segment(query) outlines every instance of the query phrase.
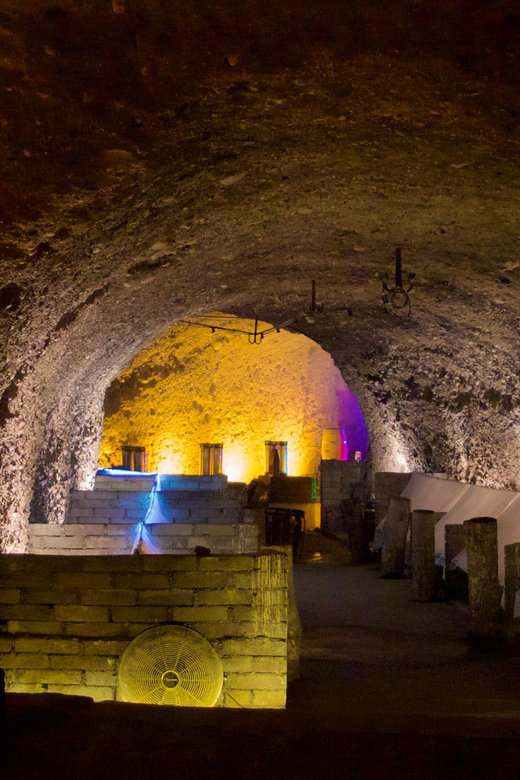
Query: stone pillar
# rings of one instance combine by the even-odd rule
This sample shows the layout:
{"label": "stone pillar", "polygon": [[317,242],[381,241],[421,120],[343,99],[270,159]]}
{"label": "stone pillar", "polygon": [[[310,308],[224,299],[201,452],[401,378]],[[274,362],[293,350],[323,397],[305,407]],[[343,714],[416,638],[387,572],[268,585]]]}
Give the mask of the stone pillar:
{"label": "stone pillar", "polygon": [[[460,572],[450,569],[450,564],[454,557],[464,549],[465,543],[465,532],[463,524],[447,524],[445,527],[445,554],[444,552],[445,566],[444,572],[446,592],[448,597],[462,596],[462,589],[461,576]],[[466,591],[466,586],[463,590]]]}
{"label": "stone pillar", "polygon": [[500,593],[498,577],[498,561],[497,520],[489,517],[478,517],[464,522],[465,544],[468,557],[468,573],[470,616],[470,634],[476,637],[496,636],[498,632],[500,609]]}
{"label": "stone pillar", "polygon": [[341,507],[345,531],[348,535],[348,544],[352,557],[352,563],[358,563],[370,561],[370,541],[374,538],[369,533],[369,529],[368,516],[365,515],[365,511],[363,503],[358,499],[347,499],[342,502]]}
{"label": "stone pillar", "polygon": [[323,530],[333,534],[346,532],[342,510],[342,502],[353,498],[353,487],[365,479],[365,468],[363,463],[352,461],[322,460],[321,465],[321,526]]}
{"label": "stone pillar", "polygon": [[384,528],[384,538],[381,559],[381,575],[386,578],[399,578],[404,576],[405,555],[407,534],[410,521],[410,500],[402,498],[390,499],[387,517]]}
{"label": "stone pillar", "polygon": [[520,633],[520,543],[515,543],[510,545],[505,546],[505,613],[507,632],[511,635]]}
{"label": "stone pillar", "polygon": [[436,600],[437,568],[435,564],[435,527],[441,515],[432,511],[422,510],[417,510],[412,513],[411,524],[412,566],[412,588],[414,600],[426,602]]}

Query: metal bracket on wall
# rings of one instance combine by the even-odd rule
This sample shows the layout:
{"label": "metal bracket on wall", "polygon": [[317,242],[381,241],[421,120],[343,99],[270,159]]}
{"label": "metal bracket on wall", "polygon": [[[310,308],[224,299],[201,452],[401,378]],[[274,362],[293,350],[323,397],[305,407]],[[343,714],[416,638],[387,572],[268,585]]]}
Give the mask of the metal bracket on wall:
{"label": "metal bracket on wall", "polygon": [[415,273],[409,273],[407,284],[403,286],[402,275],[402,262],[401,247],[397,247],[395,253],[395,278],[394,287],[390,287],[388,283],[389,277],[388,273],[380,274],[378,277],[382,284],[382,300],[385,305],[389,304],[393,309],[400,310],[404,310],[409,317],[411,310],[411,302],[409,296],[410,291],[414,288]]}
{"label": "metal bracket on wall", "polygon": [[[265,336],[271,333],[275,332],[279,333],[281,329],[291,324],[294,320],[292,319],[277,326],[273,326],[260,330],[259,327],[259,321],[257,317],[254,318],[254,330],[252,331],[215,324],[212,322],[201,322],[200,320],[205,318],[205,315],[200,315],[197,319],[189,320],[181,320],[180,323],[210,329],[213,334],[218,330],[243,335],[247,335],[249,344],[254,345],[259,345]],[[214,315],[207,315],[207,320],[224,319],[229,321],[229,317]]]}
{"label": "metal bracket on wall", "polygon": [[345,311],[348,316],[352,316],[352,309],[348,306],[335,306],[325,307],[325,304],[316,302],[316,280],[312,279],[311,282],[311,303],[309,308],[303,309],[307,315],[313,315],[322,313],[325,309],[328,311]]}

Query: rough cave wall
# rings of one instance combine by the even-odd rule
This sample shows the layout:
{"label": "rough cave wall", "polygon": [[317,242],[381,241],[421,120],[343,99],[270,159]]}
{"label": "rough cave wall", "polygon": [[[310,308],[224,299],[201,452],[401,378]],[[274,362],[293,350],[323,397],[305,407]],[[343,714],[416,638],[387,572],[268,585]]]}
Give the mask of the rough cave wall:
{"label": "rough cave wall", "polygon": [[[200,473],[200,442],[223,443],[223,470],[230,480],[247,482],[265,472],[265,440],[283,440],[288,442],[288,475],[316,475],[319,468],[323,428],[347,428],[350,448],[367,454],[366,432],[357,412],[357,404],[329,355],[304,336],[283,331],[266,334],[260,344],[251,345],[245,335],[186,325],[173,328],[136,357],[131,366],[112,383],[105,400],[105,420],[100,455],[100,467],[121,464],[121,445],[146,446],[148,470],[164,473]],[[218,326],[253,331],[254,321],[220,316],[205,320]],[[259,322],[259,330],[266,330],[271,326]]]}
{"label": "rough cave wall", "polygon": [[[231,55],[227,37],[218,32],[209,68],[189,52],[200,29],[227,29],[226,24],[209,26],[201,10],[199,26],[182,51],[175,45],[177,30],[153,2],[143,3],[151,21],[132,30],[131,17],[113,12],[112,3],[65,4],[60,8],[1,0],[0,34],[6,53],[0,64],[4,116],[0,125],[2,192],[0,259],[0,510],[3,550],[23,549],[31,506],[35,517],[64,517],[70,486],[87,487],[94,471],[101,434],[105,390],[137,353],[184,316],[218,310],[290,325],[328,351],[361,404],[370,435],[374,468],[440,470],[482,484],[510,486],[518,480],[519,444],[518,342],[520,201],[518,97],[507,85],[480,78],[495,54],[500,63],[517,40],[516,26],[483,25],[481,30],[509,30],[510,40],[479,58],[478,36],[455,50],[442,62],[377,44],[381,20],[356,26],[366,30],[359,49],[349,49],[341,27],[328,23],[317,36],[323,15],[304,28],[293,19],[294,46],[279,46],[287,29],[278,16],[278,36],[256,35],[258,46]],[[402,243],[405,268],[418,274],[409,319],[385,310],[376,274],[391,269],[394,247]],[[310,314],[310,279],[316,279],[323,312]],[[338,32],[336,53],[324,42],[333,26]],[[299,53],[299,59],[283,61],[283,51]],[[457,4],[461,20],[471,4]],[[463,28],[446,23],[446,35]],[[478,28],[487,15],[472,16]],[[183,62],[172,66],[175,51]],[[172,43],[162,46],[162,31]]]}

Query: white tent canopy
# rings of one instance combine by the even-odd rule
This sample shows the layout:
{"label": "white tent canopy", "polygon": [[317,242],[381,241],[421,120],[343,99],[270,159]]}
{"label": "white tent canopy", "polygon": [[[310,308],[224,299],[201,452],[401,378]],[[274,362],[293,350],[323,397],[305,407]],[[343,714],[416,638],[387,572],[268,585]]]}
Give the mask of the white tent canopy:
{"label": "white tent canopy", "polygon": [[499,576],[502,584],[504,580],[504,546],[520,541],[520,494],[512,491],[483,487],[442,479],[429,475],[414,473],[400,496],[410,499],[412,511],[419,509],[445,513],[436,526],[436,555],[444,557],[444,534],[446,524],[460,524],[469,519],[486,516],[496,518],[498,530]]}

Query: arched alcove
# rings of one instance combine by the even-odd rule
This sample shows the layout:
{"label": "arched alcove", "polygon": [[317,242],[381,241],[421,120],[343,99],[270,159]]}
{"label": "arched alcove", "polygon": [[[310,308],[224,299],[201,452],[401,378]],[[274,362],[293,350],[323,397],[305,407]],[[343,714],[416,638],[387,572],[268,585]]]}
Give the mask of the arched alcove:
{"label": "arched alcove", "polygon": [[215,314],[173,327],[136,356],[131,365],[116,378],[107,391],[105,402],[105,418],[99,464],[104,467],[121,464],[121,446],[142,446],[146,448],[148,470],[166,473],[199,473],[202,443],[222,444],[223,471],[231,481],[247,482],[266,472],[265,441],[287,442],[287,473],[292,476],[316,476],[320,467],[322,438],[324,429],[342,429],[344,445],[341,457],[366,459],[368,452],[368,437],[357,398],[349,389],[330,355],[308,337],[259,322],[256,327],[264,336],[255,344],[247,333],[254,331],[255,321]]}

